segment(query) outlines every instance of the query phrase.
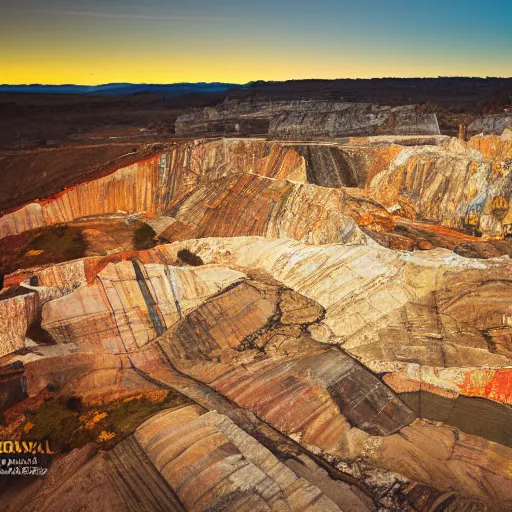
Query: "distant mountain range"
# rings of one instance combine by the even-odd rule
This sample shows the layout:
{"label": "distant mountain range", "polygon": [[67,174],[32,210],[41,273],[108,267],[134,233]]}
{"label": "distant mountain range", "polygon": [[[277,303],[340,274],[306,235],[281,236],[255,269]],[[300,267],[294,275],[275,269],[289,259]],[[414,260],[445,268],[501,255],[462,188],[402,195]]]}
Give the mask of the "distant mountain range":
{"label": "distant mountain range", "polygon": [[221,83],[202,83],[151,84],[113,83],[94,86],[76,85],[72,84],[58,85],[26,84],[28,85],[0,85],[0,92],[46,94],[109,95],[114,96],[140,94],[141,93],[150,93],[161,94],[169,98],[174,98],[190,94],[213,93],[223,93],[230,90],[243,88],[245,86],[239,84]]}

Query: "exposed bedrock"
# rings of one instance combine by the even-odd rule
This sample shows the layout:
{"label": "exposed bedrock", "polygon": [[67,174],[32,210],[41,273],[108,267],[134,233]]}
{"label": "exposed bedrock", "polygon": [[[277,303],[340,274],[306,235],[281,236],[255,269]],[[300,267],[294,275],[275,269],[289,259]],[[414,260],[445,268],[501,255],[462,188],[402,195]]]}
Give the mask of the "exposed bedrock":
{"label": "exposed bedrock", "polygon": [[[133,434],[107,453],[97,453],[90,445],[72,452],[54,463],[47,477],[17,493],[8,491],[2,499],[8,510],[17,510],[25,512],[50,509],[96,511],[99,499],[106,509],[115,511],[180,512],[190,511],[247,512],[258,511],[361,512],[374,510],[373,505],[332,481],[327,494],[300,473],[307,475],[306,466],[300,472],[289,467],[255,439],[238,427],[226,416],[194,405],[164,410],[146,421]],[[318,483],[322,485],[321,476]]]}
{"label": "exposed bedrock", "polygon": [[[42,325],[56,341],[63,342],[84,339],[114,351],[121,351],[123,346],[137,348],[157,336],[176,322],[185,311],[257,269],[318,303],[327,310],[325,318],[309,329],[316,340],[338,344],[377,371],[389,371],[409,365],[440,367],[507,367],[511,358],[508,340],[512,312],[510,302],[512,277],[508,263],[503,260],[469,260],[444,250],[410,254],[361,245],[330,245],[315,247],[291,240],[266,240],[256,237],[194,240],[159,246],[147,251],[78,260],[36,271],[39,286],[33,290],[61,290],[42,309]],[[196,255],[201,267],[175,267],[182,252]],[[21,337],[32,314],[16,315]],[[452,381],[463,384],[464,380],[453,376]],[[0,302],[8,306],[15,298]]]}
{"label": "exposed bedrock", "polygon": [[445,226],[483,235],[490,238],[502,238],[510,233],[512,228],[512,212],[510,202],[512,190],[512,146],[506,136],[499,138],[475,137],[465,145],[455,140],[448,148],[437,147],[406,149],[397,156],[388,168],[375,176],[370,184],[371,194],[385,205],[398,205],[402,208],[396,210],[401,214],[439,223]]}
{"label": "exposed bedrock", "polygon": [[[44,201],[31,203],[0,218],[0,237],[7,237],[61,223],[71,223],[77,219],[91,223],[93,217],[114,216],[121,218],[131,215],[141,216],[160,233],[173,222],[160,216],[174,216],[181,221],[173,230],[184,224],[193,228],[184,230],[178,238],[202,231],[212,236],[261,235],[291,237],[308,240],[312,243],[343,242],[366,238],[353,223],[379,230],[392,228],[391,214],[376,203],[345,191],[332,189],[347,186],[365,186],[371,177],[384,169],[405,147],[398,145],[298,145],[251,140],[218,140],[179,143],[163,154],[118,170],[107,176],[78,185]],[[116,248],[116,242],[78,224],[70,224],[70,230],[80,230],[87,251],[91,252],[97,246],[100,251],[111,246]],[[31,231],[36,248],[43,244],[38,231]],[[258,204],[262,207],[256,210],[253,204]],[[243,215],[253,217],[248,222]],[[204,212],[198,218],[200,208]],[[11,245],[17,241],[11,238]]]}
{"label": "exposed bedrock", "polygon": [[306,329],[321,319],[323,312],[316,304],[293,291],[249,281],[238,285],[208,300],[189,314],[159,339],[159,343],[173,365],[182,372],[205,383],[239,405],[250,410],[286,434],[299,439],[306,445],[323,445],[323,450],[339,457],[351,457],[365,437],[362,431],[376,435],[387,435],[412,422],[415,416],[392,392],[367,370],[337,348],[327,346],[312,340]]}
{"label": "exposed bedrock", "polygon": [[[136,215],[153,224],[159,234],[171,222],[159,219],[167,212],[175,212],[191,196],[198,198],[210,186],[214,189],[228,179],[245,173],[282,181],[293,181],[295,189],[306,191],[298,183],[316,185],[327,188],[357,187],[350,194],[356,198],[366,198],[366,206],[360,201],[352,211],[354,220],[363,227],[357,214],[371,202],[383,204],[389,211],[398,215],[436,223],[491,238],[501,238],[507,235],[512,224],[510,211],[512,142],[507,132],[501,136],[473,137],[467,144],[443,139],[429,141],[427,146],[406,146],[406,139],[383,137],[352,139],[347,144],[273,142],[254,139],[224,139],[174,143],[162,154],[118,170],[104,177],[77,185],[55,196],[23,206],[0,217],[0,237],[19,234],[29,230],[91,217]],[[416,138],[410,143],[419,144],[422,140]],[[299,214],[304,215],[310,210],[303,208]],[[189,224],[195,220],[190,218],[184,223]],[[291,215],[289,208],[283,215]],[[316,191],[314,195],[321,196],[322,192]]]}
{"label": "exposed bedrock", "polygon": [[[507,257],[468,260],[448,248],[474,255],[499,256],[508,250],[508,240],[481,240],[506,236],[508,229],[512,143],[508,134],[474,137],[466,143],[435,137],[381,137],[324,143],[228,139],[175,142],[157,156],[63,191],[60,195],[27,205],[0,218],[0,232],[52,246],[49,226],[77,220],[109,224],[120,237],[133,236],[133,225],[147,223],[151,244],[139,251],[134,241],[124,244],[99,240],[100,256],[65,252],[63,264],[46,260],[34,245],[20,245],[20,257],[41,257],[37,267],[12,265],[16,272],[3,272],[0,299],[0,412],[5,413],[0,435],[23,437],[24,428],[38,430],[35,409],[48,407],[49,398],[66,410],[70,396],[75,420],[105,410],[104,425],[77,447],[92,439],[108,452],[95,453],[90,447],[58,458],[48,478],[1,496],[8,510],[89,510],[100,500],[113,510],[139,510],[144,502],[149,510],[202,511],[305,510],[471,512],[512,510],[512,268]],[[135,411],[128,428],[118,430],[113,418],[127,407]],[[179,393],[180,400],[138,404],[138,397]],[[412,252],[388,249],[375,241],[397,248],[416,249]],[[31,227],[41,228],[26,235],[16,235]],[[13,238],[3,240],[7,254]]]}
{"label": "exposed bedrock", "polygon": [[[318,303],[326,309],[325,319],[308,328],[314,339],[328,343],[335,343],[377,372],[418,370],[416,378],[420,380],[421,368],[445,368],[446,372],[431,383],[438,385],[443,382],[442,375],[452,386],[465,383],[464,373],[475,367],[499,368],[512,366],[508,344],[509,319],[512,312],[508,298],[512,288],[512,277],[509,264],[504,260],[469,260],[444,250],[407,254],[376,247],[356,246],[334,246],[312,247],[288,240],[265,241],[257,238],[211,239],[182,242],[164,247],[171,254],[184,246],[207,263],[224,264],[248,273],[260,271]],[[424,379],[435,379],[436,372],[424,371]]]}
{"label": "exposed bedrock", "polygon": [[[75,389],[89,404],[165,384],[186,387],[192,398],[209,390],[208,409],[222,409],[214,393],[269,425],[333,467],[366,479],[413,486],[408,499],[418,492],[422,500],[445,500],[451,490],[487,503],[490,510],[511,504],[510,488],[512,448],[507,447],[508,415],[497,413],[498,400],[478,390],[479,381],[469,378],[465,385],[473,385],[473,395],[459,386],[460,376],[510,366],[508,335],[512,279],[506,260],[469,260],[443,250],[409,254],[378,247],[339,245],[311,246],[291,239],[270,241],[259,237],[192,239],[139,252],[83,259],[35,270],[38,285],[31,290],[61,290],[43,300],[41,324],[58,344],[35,353],[12,357],[23,362],[29,396],[51,384],[64,391]],[[182,473],[165,469],[174,463],[165,458],[173,443],[185,443],[189,435],[164,421],[165,430],[147,426],[147,437],[134,437],[182,505],[198,498],[187,493],[174,480]],[[182,454],[175,463],[195,468],[195,458],[185,458],[200,448],[199,475],[207,475],[218,454],[217,445],[190,434],[191,446],[179,444]],[[420,407],[412,394],[427,387],[435,399],[453,400],[435,409],[445,415],[433,417],[423,394]],[[459,400],[462,395],[479,396],[486,406],[479,408]],[[468,502],[466,510],[486,510],[484,505]],[[220,504],[239,503],[237,491]],[[423,489],[419,484],[439,489],[439,497]],[[244,497],[251,500],[261,495],[252,490]],[[157,443],[169,435],[165,450]],[[148,477],[145,485],[154,486],[155,476]],[[198,266],[183,266],[184,258]],[[214,493],[204,500],[212,504]]]}
{"label": "exposed bedrock", "polygon": [[485,135],[495,134],[493,135],[501,135],[506,129],[512,129],[512,115],[503,114],[499,115],[492,115],[474,120],[468,127],[468,131],[470,135],[482,133]]}
{"label": "exposed bedrock", "polygon": [[239,135],[258,134],[267,134],[271,137],[298,140],[305,140],[319,138],[370,135],[397,135],[440,134],[439,128],[435,114],[422,112],[414,105],[391,107],[376,105],[368,103],[355,103],[328,101],[294,101],[290,102],[280,101],[275,102],[226,100],[215,107],[209,107],[180,116],[175,123],[176,133],[182,135],[220,135],[235,134]]}
{"label": "exposed bedrock", "polygon": [[373,175],[387,167],[392,159],[402,149],[400,145],[382,146],[365,146],[357,145],[345,148],[341,146],[301,145],[268,142],[259,140],[229,140],[220,140],[177,143],[169,148],[167,152],[118,170],[106,176],[77,185],[55,196],[36,202],[31,203],[0,217],[0,237],[19,234],[29,230],[95,216],[139,214],[147,218],[158,216],[179,204],[200,185],[204,185],[223,177],[244,172],[281,180],[289,180],[300,183],[310,183],[328,187],[363,186]]}
{"label": "exposed bedrock", "polygon": [[5,298],[0,295],[0,357],[25,347],[25,343],[26,333],[29,327],[37,318],[41,308],[39,295],[24,288],[21,288],[14,292],[16,295],[9,298]]}
{"label": "exposed bedrock", "polygon": [[393,219],[386,209],[376,204],[350,194],[347,190],[326,188],[308,184],[301,184],[277,180],[250,174],[242,174],[223,178],[199,187],[182,202],[165,214],[177,220],[160,234],[160,239],[168,241],[215,236],[229,237],[245,235],[250,236],[264,236],[270,239],[283,238],[292,238],[313,244],[338,243],[364,244],[375,243],[359,229],[358,225],[377,231],[391,230],[393,226]]}
{"label": "exposed bedrock", "polygon": [[374,135],[417,135],[422,134],[431,135],[440,134],[436,114],[420,113],[415,105],[395,107],[390,107],[361,103],[342,103],[335,104],[337,108],[323,110],[321,106],[319,110],[299,112],[295,110],[282,113],[272,118],[269,129],[269,136],[279,138],[297,140],[303,140],[319,138]]}
{"label": "exposed bedrock", "polygon": [[71,293],[44,305],[42,311],[42,326],[57,343],[74,343],[81,347],[114,353],[124,352],[136,349],[160,335],[189,310],[211,295],[239,280],[244,275],[239,272],[217,266],[190,268],[173,267],[162,263],[146,263],[136,258],[129,261],[122,261],[105,264],[104,268],[100,267],[97,274],[92,274],[90,284],[84,283]]}

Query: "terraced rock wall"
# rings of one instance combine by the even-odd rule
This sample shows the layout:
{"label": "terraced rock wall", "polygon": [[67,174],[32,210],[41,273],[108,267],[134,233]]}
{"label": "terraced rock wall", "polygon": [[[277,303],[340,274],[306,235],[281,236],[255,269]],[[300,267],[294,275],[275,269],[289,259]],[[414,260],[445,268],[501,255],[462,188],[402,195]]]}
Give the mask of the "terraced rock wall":
{"label": "terraced rock wall", "polygon": [[367,103],[353,103],[338,101],[278,101],[274,102],[254,101],[225,100],[222,104],[182,115],[176,120],[175,127],[176,133],[184,136],[213,135],[266,135],[280,139],[311,140],[318,138],[372,135],[427,135],[440,133],[436,115],[432,113],[423,113],[414,105],[395,107],[384,106]]}
{"label": "terraced rock wall", "polygon": [[487,138],[475,137],[466,145],[455,147],[456,143],[447,148],[425,148],[407,149],[399,154],[387,169],[374,177],[370,186],[372,196],[385,205],[401,204],[403,212],[416,218],[439,223],[445,226],[483,235],[490,238],[502,238],[512,232],[512,212],[510,206],[512,190],[512,147],[507,137],[493,137]]}
{"label": "terraced rock wall", "polygon": [[388,154],[394,154],[398,149],[371,152],[384,155],[375,163],[372,157],[355,172],[351,160],[365,154],[361,148],[355,148],[346,153],[342,147],[298,146],[254,140],[232,140],[203,141],[178,143],[162,154],[118,170],[107,176],[80,184],[50,198],[29,204],[0,217],[0,237],[19,234],[25,231],[93,216],[139,214],[149,217],[154,217],[168,211],[180,203],[200,185],[212,182],[226,176],[243,172],[275,179],[314,184],[329,187],[353,186],[363,184],[366,179],[366,172],[373,164],[382,167],[389,159]]}

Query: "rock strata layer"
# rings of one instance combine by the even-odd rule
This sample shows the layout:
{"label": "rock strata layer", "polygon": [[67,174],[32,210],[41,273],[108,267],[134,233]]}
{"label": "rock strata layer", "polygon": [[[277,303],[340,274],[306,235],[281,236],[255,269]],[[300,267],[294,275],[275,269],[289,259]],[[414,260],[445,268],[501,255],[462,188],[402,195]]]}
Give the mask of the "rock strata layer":
{"label": "rock strata layer", "polygon": [[[99,502],[109,510],[231,511],[480,512],[512,510],[512,305],[512,284],[509,206],[512,145],[508,131],[500,135],[480,135],[466,142],[439,136],[377,136],[313,142],[242,139],[185,140],[162,146],[159,154],[12,211],[0,218],[1,257],[16,249],[0,276],[0,439],[65,439],[46,478],[9,487],[0,483],[3,510],[96,510]],[[304,132],[320,134],[331,115],[354,128],[393,129],[408,123],[392,109],[357,106],[357,116],[345,103],[299,104],[291,114],[287,104],[225,104],[207,112],[220,127],[231,113],[269,125],[277,119],[290,136]],[[80,251],[68,250],[70,241],[80,246]]]}
{"label": "rock strata layer", "polygon": [[420,112],[415,105],[403,106],[394,108],[366,103],[358,103],[319,101],[271,102],[232,101],[226,100],[219,105],[179,116],[175,124],[176,133],[185,136],[234,134],[238,135],[263,134],[282,139],[307,140],[318,138],[375,135],[397,135],[440,134],[439,128],[435,114]]}

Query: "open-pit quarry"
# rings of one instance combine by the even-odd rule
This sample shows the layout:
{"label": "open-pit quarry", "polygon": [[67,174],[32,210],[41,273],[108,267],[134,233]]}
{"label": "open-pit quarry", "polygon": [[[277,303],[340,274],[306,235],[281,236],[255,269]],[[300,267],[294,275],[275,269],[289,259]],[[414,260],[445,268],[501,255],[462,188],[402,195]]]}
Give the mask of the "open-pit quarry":
{"label": "open-pit quarry", "polygon": [[[273,108],[268,136],[196,135],[207,125],[225,129],[232,116],[198,113],[177,121],[188,137],[118,152],[99,173],[70,171],[69,186],[49,188],[43,198],[28,183],[18,204],[4,200],[0,220],[0,439],[49,439],[56,453],[47,478],[22,482],[1,492],[3,511],[93,510],[100,499],[106,510],[185,511],[430,511],[471,512],[512,510],[512,243],[512,132],[477,135],[466,141],[439,134],[436,118],[413,111],[364,107],[362,133],[352,136],[328,122],[329,115],[306,106],[302,117]],[[316,124],[332,127],[305,133],[300,126]],[[340,103],[345,116],[355,116]]]}

